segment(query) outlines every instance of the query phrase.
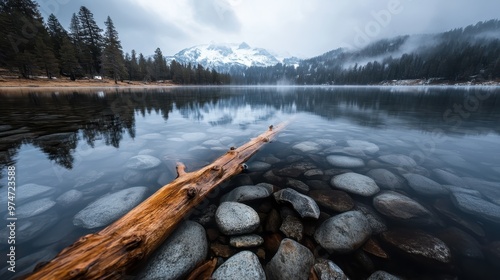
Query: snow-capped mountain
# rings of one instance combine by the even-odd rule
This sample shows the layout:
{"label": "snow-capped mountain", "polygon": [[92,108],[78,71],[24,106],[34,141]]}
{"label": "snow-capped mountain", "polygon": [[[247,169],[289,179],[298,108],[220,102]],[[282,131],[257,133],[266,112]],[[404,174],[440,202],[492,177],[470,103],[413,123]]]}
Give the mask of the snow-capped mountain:
{"label": "snow-capped mountain", "polygon": [[173,56],[167,58],[169,61],[176,60],[177,62],[185,64],[190,63],[193,65],[201,64],[205,68],[209,68],[214,69],[219,72],[230,72],[239,69],[243,69],[252,66],[259,66],[263,67],[276,65],[278,63],[282,62],[265,49],[261,48],[253,48],[244,42],[240,44],[214,44],[200,45],[184,49]]}

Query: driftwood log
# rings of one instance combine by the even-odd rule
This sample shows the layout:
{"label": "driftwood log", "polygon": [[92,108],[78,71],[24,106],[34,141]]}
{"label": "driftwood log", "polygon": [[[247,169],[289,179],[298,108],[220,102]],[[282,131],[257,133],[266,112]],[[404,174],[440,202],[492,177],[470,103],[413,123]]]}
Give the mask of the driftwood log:
{"label": "driftwood log", "polygon": [[66,279],[120,279],[129,274],[158,247],[163,243],[181,221],[185,215],[204,199],[212,189],[229,178],[243,171],[243,164],[267,142],[271,140],[287,124],[283,123],[275,127],[271,126],[268,130],[257,137],[237,148],[232,148],[226,153],[207,166],[197,171],[191,172],[185,172],[185,166],[179,163],[177,167],[178,177],[170,183],[164,186],[121,218],[99,232],[81,237],[78,241],[63,250],[52,260],[36,268],[31,274],[27,275],[24,279],[53,279],[57,280]]}

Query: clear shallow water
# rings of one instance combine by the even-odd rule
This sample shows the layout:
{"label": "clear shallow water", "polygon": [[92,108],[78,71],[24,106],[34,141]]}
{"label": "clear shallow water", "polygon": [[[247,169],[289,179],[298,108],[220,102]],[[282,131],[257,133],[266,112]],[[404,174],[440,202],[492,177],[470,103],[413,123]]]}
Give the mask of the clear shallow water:
{"label": "clear shallow water", "polygon": [[[0,92],[0,164],[3,172],[0,182],[2,224],[6,222],[7,208],[5,203],[7,179],[6,166],[16,166],[16,186],[32,183],[53,188],[43,194],[19,201],[18,207],[43,198],[57,202],[50,210],[18,219],[23,228],[18,229],[16,253],[20,272],[45,257],[54,255],[82,235],[99,229],[83,229],[73,225],[73,217],[86,206],[103,195],[136,186],[147,186],[146,197],[175,177],[175,162],[184,162],[189,170],[195,170],[211,162],[232,146],[238,146],[264,131],[269,125],[292,119],[291,123],[276,141],[254,156],[251,161],[264,161],[271,156],[284,159],[272,168],[284,168],[289,156],[300,156],[300,160],[314,163],[317,168],[334,173],[343,171],[328,164],[324,158],[348,146],[347,140],[363,140],[376,144],[380,149],[377,153],[361,156],[367,167],[352,170],[363,175],[380,165],[379,155],[401,154],[413,158],[419,166],[411,170],[391,166],[385,167],[397,174],[417,173],[438,181],[432,170],[440,168],[467,180],[478,180],[493,187],[480,194],[484,200],[496,203],[500,200],[500,163],[498,146],[500,142],[500,89],[408,88],[322,88],[185,88],[150,90],[89,90],[73,92]],[[453,208],[455,214],[478,225],[485,232],[480,236],[473,236],[480,245],[484,255],[482,259],[454,256],[453,269],[443,270],[424,266],[423,272],[409,260],[401,261],[396,257],[389,261],[371,258],[376,267],[391,270],[403,275],[453,275],[466,279],[475,276],[487,278],[499,272],[493,263],[498,256],[488,250],[500,240],[498,224]],[[437,214],[444,221],[440,227],[421,229],[432,234],[451,225],[472,232],[439,213],[433,206],[439,198],[449,202],[447,197],[427,197],[406,189],[404,193],[417,200]],[[156,156],[162,164],[151,172],[133,173],[125,166],[129,159],[139,154]],[[366,275],[356,270],[359,255],[331,256],[354,279]],[[321,149],[310,154],[296,151],[291,147],[305,141],[318,143]],[[70,190],[78,190],[82,196],[68,205],[61,204],[56,198]],[[0,240],[2,274],[5,270],[5,230]],[[264,182],[263,172],[249,171],[254,183]],[[371,205],[371,199],[352,196],[356,200]],[[216,203],[227,187],[210,198]],[[328,184],[332,175],[325,175],[320,178]],[[389,228],[402,226],[387,220]],[[228,185],[238,185],[237,178]],[[32,230],[25,236],[19,232]],[[37,225],[36,220],[43,220],[42,225]]]}

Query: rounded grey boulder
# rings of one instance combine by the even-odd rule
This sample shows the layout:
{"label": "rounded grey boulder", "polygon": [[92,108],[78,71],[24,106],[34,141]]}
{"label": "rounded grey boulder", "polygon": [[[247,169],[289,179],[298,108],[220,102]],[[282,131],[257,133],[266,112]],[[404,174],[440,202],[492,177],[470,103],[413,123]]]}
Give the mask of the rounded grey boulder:
{"label": "rounded grey boulder", "polygon": [[243,251],[233,256],[220,266],[217,269],[212,275],[211,279],[218,280],[231,280],[235,279],[242,280],[266,280],[265,273],[261,265],[257,256],[253,253],[249,251]]}
{"label": "rounded grey boulder", "polygon": [[317,229],[314,235],[315,240],[325,249],[330,252],[341,253],[347,253],[355,250],[358,248],[371,236],[372,230],[368,221],[362,213],[357,211],[350,211],[335,216],[328,219]]}
{"label": "rounded grey boulder", "polygon": [[314,263],[314,257],[312,253],[308,248],[293,240],[286,238],[281,241],[281,242],[277,252],[267,265],[266,270],[268,279],[277,280],[286,280],[293,279],[297,280],[308,279],[311,268]]}
{"label": "rounded grey boulder", "polygon": [[202,226],[195,222],[189,221],[182,223],[154,254],[147,263],[146,267],[139,272],[137,279],[181,279],[206,258],[208,247],[205,230]]}
{"label": "rounded grey boulder", "polygon": [[347,168],[357,168],[364,167],[365,165],[363,160],[358,158],[347,156],[333,155],[331,155],[326,158],[328,162],[332,165],[336,167]]}
{"label": "rounded grey boulder", "polygon": [[92,203],[76,214],[73,220],[73,224],[76,226],[90,229],[105,226],[116,220],[140,203],[143,199],[147,191],[147,187],[134,187],[116,192],[102,197]]}
{"label": "rounded grey boulder", "polygon": [[299,214],[303,218],[308,217],[318,219],[320,214],[320,210],[318,206],[315,201],[311,198],[302,194],[301,194],[294,190],[289,188],[287,188],[274,193],[275,200],[279,202],[286,202],[291,203],[293,207]]}
{"label": "rounded grey boulder", "polygon": [[161,164],[161,160],[155,157],[148,155],[139,155],[131,158],[127,161],[125,166],[130,169],[139,170],[145,170],[154,168],[160,165]]}
{"label": "rounded grey boulder", "polygon": [[349,172],[333,177],[330,184],[337,188],[353,194],[359,195],[367,197],[371,196],[379,192],[380,188],[377,185],[374,180],[369,177],[360,174]]}
{"label": "rounded grey boulder", "polygon": [[239,235],[253,232],[260,224],[260,219],[256,211],[252,208],[244,204],[236,202],[223,202],[218,208],[215,215],[215,219],[219,229],[223,234],[228,235]]}

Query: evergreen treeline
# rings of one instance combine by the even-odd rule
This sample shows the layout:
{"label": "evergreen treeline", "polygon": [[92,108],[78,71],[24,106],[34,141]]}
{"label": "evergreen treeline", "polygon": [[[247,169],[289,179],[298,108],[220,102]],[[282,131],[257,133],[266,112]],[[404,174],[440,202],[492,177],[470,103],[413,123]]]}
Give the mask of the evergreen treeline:
{"label": "evergreen treeline", "polygon": [[358,51],[334,50],[317,57],[302,61],[297,67],[280,64],[270,67],[251,67],[243,71],[232,73],[233,82],[240,84],[275,84],[286,83],[302,85],[325,84],[376,84],[386,81],[412,79],[436,79],[455,82],[494,80],[500,78],[500,20],[491,20],[466,27],[435,35],[402,36],[389,40],[380,40]]}
{"label": "evergreen treeline", "polygon": [[24,79],[43,74],[49,78],[61,76],[69,77],[73,80],[86,77],[103,76],[118,80],[154,81],[171,80],[175,83],[184,84],[227,84],[230,80],[229,75],[217,73],[215,70],[205,69],[200,65],[195,66],[180,64],[174,61],[169,65],[159,48],[156,49],[154,57],[145,58],[143,54],[137,55],[134,50],[124,55],[117,31],[112,20],[108,15],[104,30],[98,26],[91,11],[83,5],[77,13],[72,14],[71,23],[67,31],[52,13],[45,22],[39,11],[37,2],[30,0],[0,0],[0,68],[6,68],[13,72],[17,71]]}

